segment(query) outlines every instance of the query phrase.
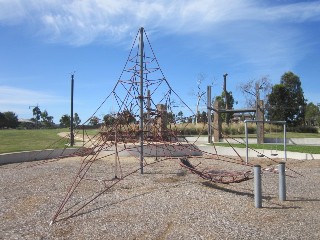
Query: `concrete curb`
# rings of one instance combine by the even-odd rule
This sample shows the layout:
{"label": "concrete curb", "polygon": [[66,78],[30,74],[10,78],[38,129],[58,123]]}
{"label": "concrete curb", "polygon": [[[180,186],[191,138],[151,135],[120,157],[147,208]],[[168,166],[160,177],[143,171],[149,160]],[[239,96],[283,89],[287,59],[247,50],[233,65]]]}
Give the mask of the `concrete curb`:
{"label": "concrete curb", "polygon": [[[31,161],[51,159],[56,158],[60,156],[68,156],[74,154],[79,148],[68,148],[66,149],[51,149],[45,150],[29,151],[10,153],[0,154],[0,165],[5,164],[26,162]],[[190,155],[197,156],[201,155],[201,151],[215,154],[214,147],[209,145],[203,144],[197,145],[184,143],[183,145],[179,146],[149,146],[144,149],[144,156],[176,156],[174,157]],[[320,159],[320,154],[314,154],[294,152],[287,152],[287,159],[309,160]],[[234,156],[238,156],[233,150],[228,147],[216,146],[219,155]],[[135,147],[124,151],[120,152],[120,156],[139,156],[139,147]],[[284,151],[277,151],[278,156],[271,156],[271,150],[255,149],[259,152],[262,153],[270,158],[284,158]],[[235,148],[235,149],[241,157],[245,157],[245,148]],[[253,157],[257,157],[257,152],[249,149],[249,158]]]}
{"label": "concrete curb", "polygon": [[74,154],[78,149],[79,148],[69,148],[65,149],[49,149],[45,150],[27,151],[10,153],[0,154],[0,165],[4,164],[17,163],[32,161],[41,160],[51,159],[56,158],[60,156],[66,156]]}

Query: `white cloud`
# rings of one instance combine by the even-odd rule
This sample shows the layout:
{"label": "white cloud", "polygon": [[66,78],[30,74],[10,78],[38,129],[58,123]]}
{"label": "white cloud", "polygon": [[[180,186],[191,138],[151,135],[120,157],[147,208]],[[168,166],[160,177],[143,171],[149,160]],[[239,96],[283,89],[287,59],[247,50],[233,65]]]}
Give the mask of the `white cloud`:
{"label": "white cloud", "polygon": [[[45,106],[54,106],[65,103],[69,103],[66,99],[59,96],[56,96],[52,94],[44,92],[39,92],[31,90],[13,87],[5,86],[0,86],[0,112],[11,111],[15,112],[20,115],[23,114],[30,113],[29,107],[35,105],[40,104],[44,107]],[[42,110],[41,106],[40,107]]]}
{"label": "white cloud", "polygon": [[[320,21],[320,1],[311,1],[290,3],[283,1],[227,0],[159,0],[155,1],[149,0],[83,0],[79,1],[73,0],[68,1],[62,0],[0,0],[0,24],[23,24],[27,23],[30,27],[31,34],[41,35],[46,41],[63,43],[76,46],[87,45],[97,42],[130,44],[139,27],[144,26],[149,34],[172,36],[180,35],[186,36],[186,40],[191,39],[197,39],[187,44],[193,44],[192,51],[196,48],[208,55],[212,54],[220,60],[224,58],[231,59],[240,70],[242,64],[252,64],[259,74],[259,69],[265,69],[266,73],[271,69],[279,68],[284,69],[289,69],[297,63],[311,49],[312,41],[317,41],[317,38],[305,40],[304,29],[298,23],[305,22]],[[205,37],[196,38],[197,34]]]}
{"label": "white cloud", "polygon": [[26,18],[28,9],[25,9],[21,3],[21,1],[19,0],[5,1],[7,0],[0,0],[0,23],[7,24],[17,24]]}
{"label": "white cloud", "polygon": [[52,41],[60,41],[75,45],[82,45],[103,39],[107,41],[120,41],[134,29],[144,25],[150,31],[159,31],[163,29],[176,33],[183,33],[206,32],[217,26],[222,26],[229,22],[236,24],[240,21],[257,21],[261,22],[284,21],[301,21],[320,20],[320,1],[303,2],[270,6],[269,1],[240,0],[236,1],[220,0],[162,0],[152,1],[141,0],[137,1],[123,0],[85,0],[79,1],[49,0],[0,0],[0,23],[22,23],[26,21],[30,24],[35,24],[40,34],[44,34]]}

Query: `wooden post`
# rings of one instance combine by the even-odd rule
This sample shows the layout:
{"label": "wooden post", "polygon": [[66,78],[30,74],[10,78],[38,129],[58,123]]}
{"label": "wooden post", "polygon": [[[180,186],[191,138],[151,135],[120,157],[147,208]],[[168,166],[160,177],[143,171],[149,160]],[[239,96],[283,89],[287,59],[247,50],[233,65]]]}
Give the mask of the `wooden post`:
{"label": "wooden post", "polygon": [[257,104],[256,115],[256,120],[260,121],[262,122],[257,122],[257,143],[260,144],[264,143],[264,108],[263,110],[264,106],[263,100],[259,100]]}
{"label": "wooden post", "polygon": [[157,107],[157,111],[159,115],[159,117],[157,119],[157,127],[159,131],[159,133],[158,133],[162,140],[167,139],[167,122],[168,124],[167,115],[167,110],[166,105],[162,104],[158,104]]}
{"label": "wooden post", "polygon": [[[214,135],[214,142],[219,142],[222,137],[222,133],[221,135],[222,129],[222,123],[220,114],[218,112],[214,111],[214,121],[213,125]],[[220,103],[216,100],[214,103],[214,109],[220,109]]]}

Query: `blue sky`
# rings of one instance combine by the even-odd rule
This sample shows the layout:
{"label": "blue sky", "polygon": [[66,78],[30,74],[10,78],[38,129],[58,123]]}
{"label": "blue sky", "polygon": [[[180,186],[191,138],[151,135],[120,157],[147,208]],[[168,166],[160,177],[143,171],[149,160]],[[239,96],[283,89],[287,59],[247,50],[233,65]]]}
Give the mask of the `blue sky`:
{"label": "blue sky", "polygon": [[[236,108],[244,107],[245,100],[239,89],[239,84],[268,75],[273,84],[279,83],[281,75],[290,70],[300,77],[305,96],[309,102],[320,103],[319,95],[320,45],[320,1],[260,0],[178,0],[138,1],[122,0],[67,0],[0,0],[0,112],[13,111],[21,118],[32,118],[32,112],[29,106],[39,105],[41,110],[47,110],[50,115],[54,116],[54,122],[58,123],[61,116],[70,112],[70,73],[75,73],[74,111],[78,113],[83,122],[90,116],[110,92],[116,83],[121,73],[138,29],[143,26],[149,38],[164,75],[174,89],[191,108],[195,110],[196,98],[193,94],[199,74],[205,75],[206,79],[203,83],[203,89],[213,82],[212,95],[221,95],[224,72],[228,72],[227,89],[233,92],[235,100],[239,102]],[[112,111],[112,106],[107,106],[97,113],[99,117]]]}

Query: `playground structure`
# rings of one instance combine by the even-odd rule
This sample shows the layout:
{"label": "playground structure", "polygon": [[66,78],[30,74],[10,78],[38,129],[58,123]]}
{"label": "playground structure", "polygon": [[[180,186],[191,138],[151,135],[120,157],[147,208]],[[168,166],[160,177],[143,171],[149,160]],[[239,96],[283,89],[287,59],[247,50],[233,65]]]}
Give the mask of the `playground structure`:
{"label": "playground structure", "polygon": [[[215,100],[212,108],[211,86],[207,86],[207,104],[208,126],[208,143],[212,143],[212,127],[213,129],[214,141],[219,142],[222,137],[222,125],[221,114],[224,113],[230,114],[237,113],[243,113],[252,112],[256,114],[255,120],[244,120],[245,126],[245,137],[246,155],[246,159],[245,161],[247,165],[249,161],[249,157],[248,150],[249,152],[248,135],[248,130],[247,123],[256,123],[257,141],[258,144],[264,144],[265,140],[264,135],[265,130],[264,127],[266,123],[273,124],[279,124],[283,125],[283,147],[284,155],[283,159],[285,162],[287,158],[286,149],[286,140],[287,142],[286,133],[286,121],[266,121],[264,118],[264,104],[262,100],[260,100],[259,88],[260,87],[256,86],[256,109],[227,109],[227,104],[225,109],[221,109],[219,101]],[[257,157],[267,157],[266,155],[257,151],[253,149],[257,153]],[[212,125],[211,115],[211,111],[214,111],[214,120]],[[271,156],[276,156],[279,154],[271,153]],[[225,79],[227,74],[225,74],[223,79]],[[226,89],[224,89],[225,93],[226,96]],[[227,138],[229,136],[223,136]],[[278,143],[278,137],[277,139],[277,145]]]}
{"label": "playground structure", "polygon": [[[111,106],[112,113],[108,122],[97,135],[91,136],[80,125],[76,131],[84,131],[87,140],[84,146],[68,157],[73,157],[80,161],[80,165],[64,196],[51,219],[51,224],[63,219],[67,219],[79,215],[81,211],[100,197],[112,191],[115,186],[124,182],[137,173],[143,174],[154,165],[166,161],[174,161],[182,167],[204,179],[217,183],[236,183],[252,179],[252,166],[241,157],[230,144],[230,152],[233,151],[235,156],[227,156],[219,154],[214,144],[211,149],[215,150],[208,152],[201,150],[192,142],[188,142],[179,132],[175,121],[169,118],[173,113],[173,104],[177,99],[181,105],[193,112],[171,87],[169,83],[164,76],[144,29],[140,28],[136,36],[123,70],[114,88],[93,114],[91,118],[104,111],[111,110],[105,108]],[[124,170],[122,166],[122,158],[129,158],[136,163],[136,167]],[[85,182],[93,183],[93,187],[87,188]],[[60,156],[49,161],[54,161],[68,156]],[[218,131],[214,124],[213,130]],[[70,139],[74,137],[72,132]],[[84,124],[91,120],[89,118]]]}
{"label": "playground structure", "polygon": [[[286,121],[263,121],[263,123],[276,124],[282,124],[283,126],[283,147],[284,155],[283,160],[285,161],[287,160],[286,145]],[[257,120],[245,120],[245,133],[246,151],[246,163],[248,163],[249,162],[248,151],[249,150],[248,137],[247,123],[250,122],[258,123],[261,121]],[[262,154],[261,154],[257,156],[259,157],[263,157],[266,155]],[[271,156],[275,156],[278,154],[275,154],[271,153]],[[277,143],[278,145],[278,140]]]}
{"label": "playground structure", "polygon": [[[135,39],[123,70],[114,88],[104,101],[92,115],[92,117],[105,106],[113,106],[113,113],[107,123],[96,136],[85,135],[89,140],[84,146],[89,149],[88,155],[82,156],[81,164],[60,205],[51,220],[51,224],[59,220],[74,216],[92,202],[128,177],[138,172],[144,174],[145,169],[164,161],[175,161],[189,171],[207,180],[218,183],[234,183],[248,180],[252,178],[251,165],[245,164],[244,160],[238,155],[234,157],[219,155],[215,148],[215,152],[211,153],[199,150],[194,144],[187,141],[184,137],[180,135],[175,121],[169,118],[173,113],[173,103],[178,100],[180,105],[192,111],[171,87],[160,68],[148,38],[143,28],[140,28]],[[79,193],[84,181],[97,182],[97,188],[88,196],[78,203],[74,204],[73,200]],[[123,171],[121,162],[123,157],[130,156],[139,162],[140,166],[130,171]],[[218,164],[224,162],[228,164],[227,170]],[[237,166],[236,170],[231,166]],[[214,162],[218,163],[213,167]],[[102,168],[104,173],[101,175]]]}
{"label": "playground structure", "polygon": [[[245,113],[252,112],[256,114],[255,122],[257,123],[257,143],[260,144],[264,142],[264,122],[265,124],[264,115],[264,101],[259,99],[259,95],[257,92],[256,108],[248,109],[221,109],[219,101],[215,101],[212,108],[211,86],[207,86],[207,104],[208,126],[208,143],[212,143],[212,128],[213,128],[213,134],[215,142],[219,142],[222,137],[222,125],[221,114],[224,113],[228,114],[239,113]],[[212,126],[211,111],[214,111],[214,116],[213,127]],[[260,89],[255,90],[258,92]]]}

